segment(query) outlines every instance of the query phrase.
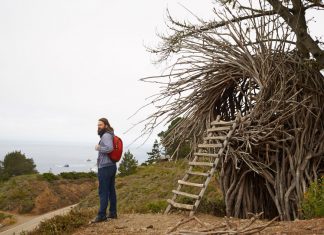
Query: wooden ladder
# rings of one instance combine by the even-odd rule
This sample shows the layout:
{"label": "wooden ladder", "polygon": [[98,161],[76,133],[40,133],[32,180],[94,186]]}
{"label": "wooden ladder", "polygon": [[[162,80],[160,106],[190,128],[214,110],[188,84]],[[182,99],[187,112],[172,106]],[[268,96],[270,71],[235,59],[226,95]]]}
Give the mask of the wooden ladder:
{"label": "wooden ladder", "polygon": [[[210,181],[215,172],[221,156],[224,154],[224,151],[229,143],[230,139],[236,128],[239,124],[241,116],[238,114],[235,120],[227,122],[220,120],[220,116],[217,116],[216,120],[210,123],[210,128],[207,129],[207,135],[203,139],[203,144],[198,144],[198,151],[194,154],[194,158],[189,164],[189,168],[182,179],[178,181],[178,186],[176,190],[172,190],[173,194],[173,198],[166,201],[169,203],[164,213],[168,214],[172,207],[189,210],[190,212],[190,217],[194,214],[200,203]],[[178,196],[186,197],[195,201],[193,204],[187,204],[176,202]],[[185,190],[181,190],[184,186],[197,188],[201,190],[198,194],[194,193],[185,192]],[[202,183],[194,183],[187,180],[192,177],[198,177],[203,178]],[[195,171],[194,170],[195,167],[206,168],[210,169],[207,172]]]}

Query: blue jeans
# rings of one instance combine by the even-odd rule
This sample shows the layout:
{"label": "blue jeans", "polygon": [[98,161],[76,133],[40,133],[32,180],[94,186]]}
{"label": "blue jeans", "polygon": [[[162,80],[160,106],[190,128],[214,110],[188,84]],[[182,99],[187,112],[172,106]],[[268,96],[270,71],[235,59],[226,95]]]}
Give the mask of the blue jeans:
{"label": "blue jeans", "polygon": [[99,190],[98,190],[100,202],[100,207],[98,212],[98,216],[103,217],[107,216],[106,215],[106,211],[108,206],[108,201],[110,202],[109,211],[109,213],[113,215],[117,214],[117,202],[115,186],[115,177],[117,169],[116,163],[115,165],[99,168],[98,169]]}

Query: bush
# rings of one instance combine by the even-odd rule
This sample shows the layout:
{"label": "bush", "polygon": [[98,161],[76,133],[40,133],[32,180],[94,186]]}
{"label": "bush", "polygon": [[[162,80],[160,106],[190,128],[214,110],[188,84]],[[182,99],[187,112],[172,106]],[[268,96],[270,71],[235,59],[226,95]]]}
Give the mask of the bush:
{"label": "bush", "polygon": [[317,182],[313,182],[307,190],[305,194],[304,193],[304,198],[301,205],[303,216],[307,219],[318,217],[324,217],[324,176],[322,176]]}
{"label": "bush", "polygon": [[18,212],[21,214],[28,213],[32,211],[35,206],[34,202],[31,198],[30,200],[26,199],[21,201],[21,206],[19,208]]}
{"label": "bush", "polygon": [[52,173],[42,173],[44,174],[40,174],[39,177],[41,179],[45,180],[49,182],[51,182],[55,180],[59,180],[60,178],[60,177]]}
{"label": "bush", "polygon": [[94,172],[63,172],[58,175],[64,179],[74,179],[89,178],[93,178],[97,177],[96,173]]}
{"label": "bush", "polygon": [[0,222],[7,218],[11,218],[14,216],[0,212]]}
{"label": "bush", "polygon": [[7,214],[0,212],[0,227],[1,225],[4,226],[10,225],[16,223],[16,218],[12,215]]}
{"label": "bush", "polygon": [[42,234],[46,235],[50,234],[53,235],[70,234],[78,228],[84,225],[88,224],[89,220],[96,214],[96,211],[92,209],[78,209],[74,208],[68,213],[63,215],[59,215],[55,216],[52,218],[41,222],[39,226],[34,230],[30,232],[25,233],[25,234],[34,235],[38,235]]}

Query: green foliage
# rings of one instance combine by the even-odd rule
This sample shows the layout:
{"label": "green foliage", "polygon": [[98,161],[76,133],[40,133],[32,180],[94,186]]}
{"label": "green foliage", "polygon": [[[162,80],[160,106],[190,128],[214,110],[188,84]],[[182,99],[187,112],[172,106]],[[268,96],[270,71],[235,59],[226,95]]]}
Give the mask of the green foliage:
{"label": "green foliage", "polygon": [[319,217],[324,217],[324,176],[322,176],[317,182],[313,182],[308,189],[304,195],[304,198],[301,205],[302,211],[305,218],[307,219]]}
{"label": "green foliage", "polygon": [[53,182],[53,181],[62,179],[73,180],[91,178],[96,178],[97,176],[95,172],[76,172],[72,171],[74,172],[63,172],[58,175],[56,175],[50,172],[37,175],[40,180],[45,180],[49,182]]}
{"label": "green foliage", "polygon": [[72,179],[73,181],[73,179],[90,178],[96,178],[97,176],[95,172],[76,172],[72,171],[74,172],[63,172],[58,175],[64,179]]}
{"label": "green foliage", "polygon": [[148,156],[148,160],[144,163],[150,164],[155,163],[161,159],[161,152],[159,146],[159,144],[157,140],[155,140],[153,146],[152,150],[151,152],[147,152]]}
{"label": "green foliage", "polygon": [[138,162],[133,155],[134,154],[131,154],[129,150],[124,154],[124,155],[118,169],[119,170],[119,174],[118,175],[122,177],[125,176],[133,174],[136,172],[136,167],[137,169]]}
{"label": "green foliage", "polygon": [[62,215],[58,215],[50,219],[41,222],[39,226],[34,230],[30,232],[25,233],[25,234],[32,235],[46,235],[50,234],[53,235],[70,234],[78,228],[84,225],[88,224],[89,220],[93,218],[95,216],[96,212],[95,210],[89,209],[83,209],[73,208],[69,213]]}
{"label": "green foliage", "polygon": [[20,205],[18,212],[20,213],[18,214],[23,214],[31,212],[35,206],[34,200],[31,200],[33,198],[29,198],[31,199],[29,200],[24,200],[26,198],[22,198],[23,200],[20,200],[24,203],[21,203],[21,207]]}
{"label": "green foliage", "polygon": [[[191,150],[190,146],[189,141],[185,140],[184,141],[180,146],[178,150],[177,155],[179,158],[183,158],[187,156],[190,152]],[[168,127],[169,128],[165,131],[160,132],[158,135],[161,139],[162,144],[163,143],[163,139],[177,126],[182,119],[183,118],[179,117],[175,119],[174,119]],[[171,156],[176,150],[180,142],[180,140],[176,140],[178,141],[173,141],[171,145],[167,146],[163,145],[163,146],[165,149],[165,154]]]}
{"label": "green foliage", "polygon": [[44,173],[39,175],[39,178],[45,180],[49,182],[54,182],[52,181],[59,180],[60,178],[60,177],[52,173],[48,172],[49,173]]}
{"label": "green foliage", "polygon": [[225,202],[221,194],[216,192],[212,193],[209,193],[208,196],[203,197],[198,209],[199,212],[207,213],[212,214],[218,216],[224,216],[226,211],[226,207]]}
{"label": "green foliage", "polygon": [[160,213],[164,212],[164,211],[166,208],[168,204],[166,200],[158,200],[150,202],[147,204],[147,208],[149,212],[154,213]]}
{"label": "green foliage", "polygon": [[14,151],[9,153],[4,157],[4,161],[0,163],[0,180],[6,180],[13,176],[23,175],[24,174],[30,174],[37,173],[36,166],[32,158],[26,158],[25,154],[21,153],[21,151]]}

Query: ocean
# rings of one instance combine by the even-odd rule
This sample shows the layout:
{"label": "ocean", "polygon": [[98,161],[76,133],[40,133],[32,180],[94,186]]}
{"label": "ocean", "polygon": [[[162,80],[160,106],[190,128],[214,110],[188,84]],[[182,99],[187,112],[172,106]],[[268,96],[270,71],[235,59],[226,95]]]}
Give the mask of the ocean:
{"label": "ocean", "polygon": [[[63,172],[68,172],[73,171],[82,172],[97,171],[96,161],[98,152],[93,149],[95,144],[67,143],[61,143],[22,141],[0,141],[0,160],[3,160],[6,154],[13,151],[20,151],[25,154],[27,158],[33,158],[36,168],[40,173],[49,172],[56,174]],[[135,149],[131,152],[139,162],[143,162],[147,158],[146,153],[149,149],[144,147],[141,149]]]}

